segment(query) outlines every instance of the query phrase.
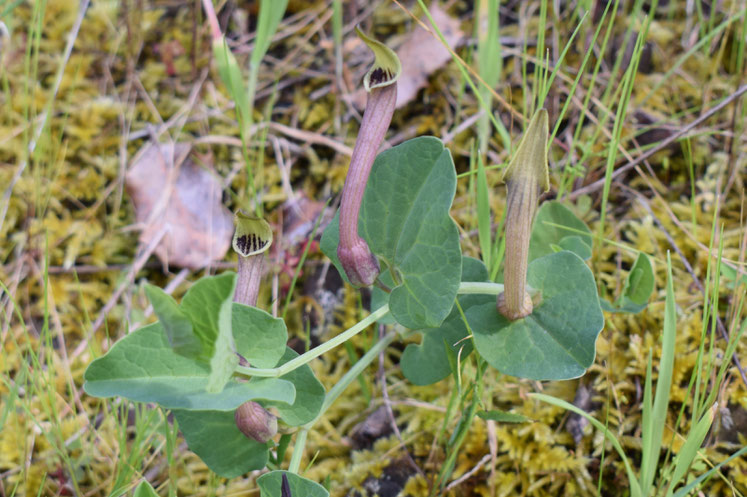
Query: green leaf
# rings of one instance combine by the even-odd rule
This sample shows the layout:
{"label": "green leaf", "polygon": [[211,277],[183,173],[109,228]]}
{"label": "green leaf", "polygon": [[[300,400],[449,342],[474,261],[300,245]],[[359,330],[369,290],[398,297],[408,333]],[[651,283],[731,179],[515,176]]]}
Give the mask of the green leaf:
{"label": "green leaf", "polygon": [[234,273],[229,272],[216,276],[202,278],[189,289],[182,300],[181,309],[191,323],[195,334],[201,342],[205,353],[210,363],[210,374],[208,381],[207,390],[212,393],[217,393],[221,391],[230,378],[238,364],[238,358],[232,332],[232,300],[235,286],[236,278]]}
{"label": "green leaf", "polygon": [[283,320],[279,318],[275,318],[263,310],[237,303],[233,303],[232,325],[234,338],[238,353],[247,360],[252,367],[261,368],[271,368],[276,366],[286,350],[287,332],[286,326]]}
{"label": "green leaf", "polygon": [[[377,310],[388,303],[389,299],[389,293],[385,292],[382,288],[375,286],[371,288],[371,313]],[[381,272],[378,279],[384,285],[389,288],[396,286],[389,270],[388,269]],[[392,325],[397,323],[391,313],[386,313],[383,317],[378,320],[377,323],[387,325]]]}
{"label": "green leaf", "polygon": [[725,278],[726,281],[724,285],[726,288],[733,289],[740,285],[747,285],[747,274],[744,273],[744,269],[739,279],[737,276],[737,270],[722,262],[719,267],[720,267],[721,276]]}
{"label": "green leaf", "polygon": [[652,293],[655,287],[655,280],[652,265],[648,256],[644,253],[640,252],[629,273],[623,290],[621,308],[626,310],[631,309],[637,309],[628,312],[638,312],[645,308]]}
{"label": "green leaf", "polygon": [[261,0],[257,25],[257,29],[256,44],[251,55],[251,65],[258,66],[265,55],[281,21],[285,12],[287,6],[288,0]]}
{"label": "green leaf", "polygon": [[135,401],[157,403],[165,408],[203,410],[233,410],[245,401],[261,399],[294,404],[295,390],[291,382],[280,379],[253,379],[248,382],[229,381],[221,393],[211,393],[207,391],[210,368],[203,362],[177,354],[171,347],[160,324],[156,323],[137,330],[118,341],[106,355],[93,361],[86,370],[84,388],[89,395],[100,397],[122,396]]}
{"label": "green leaf", "polygon": [[148,481],[142,480],[138,485],[133,493],[133,497],[158,497],[158,495]]}
{"label": "green leaf", "polygon": [[672,493],[671,489],[675,488],[683,478],[692,464],[703,442],[711,427],[716,412],[719,404],[715,403],[703,416],[700,421],[692,427],[685,442],[677,455],[673,461],[675,465],[671,481],[669,495]]}
{"label": "green leaf", "polygon": [[[420,345],[412,344],[407,346],[400,360],[400,366],[405,377],[415,385],[428,385],[446,378],[451,372],[451,367],[444,343],[448,344],[455,356],[463,346],[461,354],[462,361],[472,352],[472,344],[470,340],[462,341],[468,334],[467,330],[459,310],[454,306],[451,312],[440,327],[422,330],[423,339]],[[470,257],[463,257],[463,267],[462,281],[484,282],[489,280],[486,266],[480,261]],[[495,306],[495,296],[474,294],[458,296],[461,307],[465,310],[471,306],[492,302]]]}
{"label": "green leaf", "polygon": [[155,313],[163,327],[171,347],[178,353],[190,357],[196,358],[202,355],[203,346],[198,337],[194,334],[191,322],[173,298],[158,287],[149,284],[145,286],[146,294],[153,307]]}
{"label": "green leaf", "polygon": [[[554,252],[551,245],[555,244],[567,250],[570,250],[586,261],[591,255],[592,239],[590,230],[583,221],[576,217],[572,211],[556,200],[542,203],[535,217],[530,242],[529,257],[530,261],[550,254]],[[579,240],[564,240],[568,237],[577,237]]]}
{"label": "green leaf", "polygon": [[229,94],[236,104],[239,117],[245,119],[250,119],[249,103],[246,96],[247,92],[239,64],[227,44],[225,37],[222,35],[212,41],[213,56],[218,72],[220,78],[226,87]]}
{"label": "green leaf", "polygon": [[[451,310],[458,289],[461,273],[461,254],[457,226],[448,214],[456,189],[456,175],[450,153],[436,137],[418,137],[378,154],[373,166],[363,200],[359,220],[359,235],[365,239],[373,253],[383,261],[382,267],[394,270],[398,283],[389,296],[391,313],[397,322],[410,329],[439,327]],[[323,252],[334,262],[340,273],[344,274],[336,255],[339,238],[339,219],[337,215],[325,230],[321,245]]]}
{"label": "green leaf", "polygon": [[512,413],[496,410],[491,410],[489,411],[481,411],[477,412],[477,416],[485,420],[491,420],[502,423],[519,423],[532,422],[531,419],[519,414]]}
{"label": "green leaf", "polygon": [[264,468],[268,459],[268,448],[266,444],[262,444],[243,435],[236,426],[234,416],[234,411],[219,411],[207,410],[203,411],[173,410],[176,419],[190,450],[199,456],[212,471],[225,478],[234,478],[253,470],[258,470]]}
{"label": "green leaf", "polygon": [[257,479],[257,483],[260,489],[260,497],[281,497],[282,476],[285,474],[289,484],[291,497],[328,497],[329,493],[323,486],[315,482],[302,477],[297,474],[279,470],[267,473],[261,476]]}
{"label": "green leaf", "polygon": [[558,245],[561,249],[571,251],[586,261],[592,256],[591,246],[587,244],[581,236],[577,236],[568,236],[561,239]]}
{"label": "green leaf", "polygon": [[595,354],[595,341],[604,324],[594,280],[590,270],[578,256],[568,251],[562,251],[531,261],[528,271],[528,285],[540,292],[541,300],[528,317],[509,322],[498,312],[494,302],[474,306],[466,311],[468,321],[473,331],[475,347],[480,355],[491,365],[503,373],[518,377],[540,380],[559,380],[580,377],[593,362]]}
{"label": "green leaf", "polygon": [[[314,420],[320,411],[325,399],[325,391],[323,386],[315,376],[309,365],[306,364],[279,378],[290,382],[295,386],[296,394],[295,401],[290,405],[278,402],[266,402],[266,404],[275,407],[278,415],[285,423],[291,426],[300,426]],[[290,348],[287,348],[277,367],[295,358],[299,355]]]}
{"label": "green leaf", "polygon": [[208,360],[213,357],[215,344],[219,334],[219,320],[222,308],[226,303],[230,308],[235,282],[235,273],[227,272],[217,276],[202,278],[189,289],[183,298],[181,304],[181,309],[191,322],[195,334],[203,345],[204,356]]}
{"label": "green leaf", "polygon": [[655,278],[651,262],[648,256],[644,253],[640,252],[629,272],[624,285],[623,290],[618,300],[613,304],[602,301],[603,309],[609,312],[637,314],[646,308],[649,299],[655,288]]}
{"label": "green leaf", "polygon": [[641,488],[644,495],[649,495],[649,490],[652,488],[657,470],[664,429],[664,425],[661,421],[666,419],[669,404],[675,354],[676,332],[676,304],[674,296],[671,262],[668,252],[667,257],[667,278],[664,320],[662,334],[661,356],[659,364],[659,372],[650,416],[649,430],[643,432],[643,444],[641,463]]}

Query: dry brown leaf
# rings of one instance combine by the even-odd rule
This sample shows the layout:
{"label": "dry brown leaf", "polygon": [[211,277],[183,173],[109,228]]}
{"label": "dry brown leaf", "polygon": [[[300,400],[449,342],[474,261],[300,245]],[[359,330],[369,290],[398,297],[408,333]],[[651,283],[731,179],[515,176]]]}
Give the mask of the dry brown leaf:
{"label": "dry brown leaf", "polygon": [[155,237],[165,232],[154,252],[164,264],[193,269],[200,269],[224,257],[229,247],[233,231],[232,215],[222,204],[222,194],[220,182],[213,174],[195,163],[189,156],[191,145],[183,143],[175,144],[148,144],[139,154],[128,170],[126,177],[126,187],[134,203],[137,222],[142,226],[140,242],[147,245]]}
{"label": "dry brown leaf", "polygon": [[329,208],[322,214],[322,210],[325,209],[326,203],[309,199],[305,193],[301,192],[296,199],[288,202],[283,206],[283,236],[287,246],[292,246],[304,242],[310,235],[318,219],[319,215],[323,216],[317,236],[321,235],[322,229],[333,218],[334,210]]}
{"label": "dry brown leaf", "polygon": [[[441,42],[427,18],[422,20],[432,30],[431,34],[417,24],[409,37],[397,51],[403,67],[403,72],[398,81],[396,108],[400,108],[415,97],[420,89],[426,86],[428,77],[451,59],[449,51]],[[463,35],[460,29],[459,20],[452,17],[436,5],[430,7],[431,14],[435,23],[439,28],[448,44],[452,49],[456,48]]]}

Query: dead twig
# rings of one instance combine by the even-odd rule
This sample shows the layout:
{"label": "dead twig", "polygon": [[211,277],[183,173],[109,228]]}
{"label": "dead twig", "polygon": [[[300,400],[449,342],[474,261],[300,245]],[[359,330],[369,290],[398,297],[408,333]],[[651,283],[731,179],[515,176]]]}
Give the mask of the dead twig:
{"label": "dead twig", "polygon": [[[635,159],[616,169],[612,174],[612,179],[616,179],[625,172],[647,160],[655,154],[683,136],[737,99],[747,91],[747,84],[741,86],[733,93],[690,123],[660,142],[655,146]],[[604,186],[605,179],[603,178],[569,193],[568,198],[572,200],[579,196],[588,194]]]}

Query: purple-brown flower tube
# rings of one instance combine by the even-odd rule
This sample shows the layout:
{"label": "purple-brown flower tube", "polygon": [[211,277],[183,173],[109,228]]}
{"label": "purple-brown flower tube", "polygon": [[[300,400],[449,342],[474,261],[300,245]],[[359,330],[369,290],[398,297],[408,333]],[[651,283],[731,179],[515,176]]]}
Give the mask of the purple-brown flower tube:
{"label": "purple-brown flower tube", "polygon": [[381,43],[366,36],[356,27],[357,33],[375,54],[375,64],[364,76],[364,85],[368,93],[367,104],[352,156],[343,191],[340,212],[340,236],[337,255],[350,282],[357,286],[368,286],[374,283],[380,272],[379,262],[366,243],[358,234],[358,221],[361,204],[372,165],[391,121],[395,106],[397,92],[396,81],[401,71],[401,65],[395,53]]}
{"label": "purple-brown flower tube", "polygon": [[[272,231],[268,223],[263,219],[248,215],[239,210],[234,217],[236,228],[233,239],[233,247],[239,256],[237,281],[233,301],[237,303],[252,306],[256,306],[264,263],[264,252],[268,250],[273,240]],[[264,444],[277,434],[277,418],[258,403],[253,401],[247,401],[238,407],[234,414],[236,426],[244,435]]]}
{"label": "purple-brown flower tube", "polygon": [[531,314],[533,307],[532,301],[526,287],[529,246],[533,218],[537,208],[540,188],[546,192],[549,188],[547,157],[548,115],[546,109],[540,109],[535,113],[518,146],[515,154],[505,171],[503,176],[508,188],[505,241],[504,292],[498,295],[497,306],[500,313],[509,320],[516,320]]}

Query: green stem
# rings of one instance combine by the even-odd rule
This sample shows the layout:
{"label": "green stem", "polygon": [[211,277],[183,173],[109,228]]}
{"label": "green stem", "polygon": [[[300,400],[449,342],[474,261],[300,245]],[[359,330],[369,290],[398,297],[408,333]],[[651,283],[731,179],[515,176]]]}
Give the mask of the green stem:
{"label": "green stem", "polygon": [[298,474],[299,469],[305,446],[309,430],[309,427],[303,427],[298,433],[296,439],[290,463],[287,471]]}
{"label": "green stem", "polygon": [[244,375],[262,377],[280,377],[304,365],[328,351],[345,342],[383,317],[389,312],[389,307],[386,303],[385,305],[373,312],[367,317],[349,329],[324,343],[284,364],[276,368],[272,368],[264,369],[240,366],[237,366],[236,372]]}
{"label": "green stem", "polygon": [[446,461],[443,465],[438,478],[439,485],[443,489],[445,485],[445,481],[452,473],[456,458],[459,453],[459,449],[466,438],[478,408],[483,390],[482,376],[488,363],[480,359],[478,361],[477,368],[470,407],[468,412],[464,417],[465,423],[459,423],[460,430],[454,443],[450,451]]}
{"label": "green stem", "polygon": [[249,73],[247,83],[247,93],[246,97],[248,102],[248,114],[250,115],[245,116],[245,127],[248,139],[251,135],[250,128],[253,122],[253,113],[256,89],[258,78],[258,73],[259,69],[258,65],[255,65],[250,62],[249,67]]}
{"label": "green stem", "polygon": [[504,284],[485,282],[461,282],[458,290],[458,294],[479,294],[498,295],[504,291]]}
{"label": "green stem", "polygon": [[361,359],[357,361],[329,391],[325,396],[325,400],[316,418],[302,427],[297,436],[288,470],[291,472],[298,473],[308,433],[315,424],[344,391],[378,356],[394,339],[396,335],[395,333],[390,333],[379,340]]}

